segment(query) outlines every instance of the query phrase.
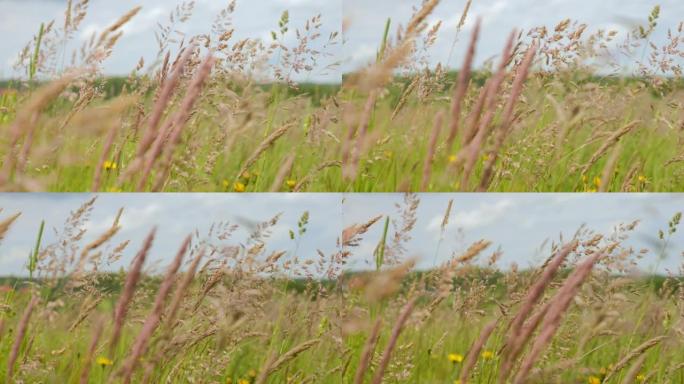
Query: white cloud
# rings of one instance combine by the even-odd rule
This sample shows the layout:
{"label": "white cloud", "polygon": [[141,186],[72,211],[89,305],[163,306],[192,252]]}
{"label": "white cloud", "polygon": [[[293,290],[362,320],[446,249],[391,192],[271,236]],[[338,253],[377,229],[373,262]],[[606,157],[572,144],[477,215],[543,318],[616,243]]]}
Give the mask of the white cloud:
{"label": "white cloud", "polygon": [[513,200],[509,198],[504,198],[496,202],[480,204],[477,208],[460,212],[457,207],[454,217],[450,221],[450,225],[460,227],[466,229],[473,229],[488,225],[501,219],[514,204]]}
{"label": "white cloud", "polygon": [[[67,47],[67,57],[94,33],[99,33],[135,6],[142,5],[142,10],[122,28],[124,33],[110,57],[104,64],[105,73],[119,75],[129,73],[142,56],[148,64],[155,62],[157,51],[155,33],[158,24],[169,25],[169,15],[181,1],[165,0],[121,0],[117,1],[91,0],[86,17],[74,42]],[[322,41],[333,31],[339,31],[341,23],[341,0],[261,0],[257,1],[237,0],[237,5],[232,19],[235,30],[234,39],[268,37],[270,31],[277,28],[277,23],[283,11],[289,8],[291,36],[287,36],[288,42],[293,39],[295,27],[302,29],[306,20],[318,14],[322,14],[322,29],[320,42],[311,43],[313,48],[321,50]],[[18,76],[6,62],[17,54],[36,32],[41,22],[56,20],[58,26],[63,17],[65,3],[58,1],[24,0],[0,0],[3,11],[0,15],[0,32],[13,38],[0,40],[0,78]],[[212,24],[219,12],[228,5],[228,1],[203,0],[197,2],[191,17],[186,23],[175,22],[174,28],[188,35],[210,33]],[[338,73],[326,74],[319,71],[306,76],[311,80],[330,81],[340,80]]]}
{"label": "white cloud", "polygon": [[[665,42],[667,28],[675,28],[684,16],[684,3],[679,0],[614,0],[596,1],[588,0],[541,2],[534,0],[479,0],[473,2],[465,24],[458,38],[454,55],[448,65],[458,66],[468,41],[468,36],[476,18],[482,17],[482,29],[476,56],[476,65],[481,65],[485,60],[499,54],[507,35],[514,29],[528,29],[542,25],[552,27],[565,18],[588,23],[590,31],[608,27],[619,30],[623,35],[627,24],[644,23],[652,7],[660,3],[662,10],[658,28],[652,39],[657,43]],[[367,44],[374,48],[378,46],[384,20],[391,19],[393,32],[398,24],[405,24],[410,18],[413,6],[420,6],[420,0],[345,0],[344,17],[352,22],[348,33],[347,56],[353,56],[361,45]],[[430,53],[430,64],[447,63],[454,39],[455,28],[460,20],[465,1],[442,1],[431,15],[430,22],[440,18],[445,22]],[[351,70],[361,64],[357,61],[350,61],[344,69]]]}
{"label": "white cloud", "polygon": [[[676,26],[684,14],[684,3],[680,0],[607,0],[603,1],[581,0],[557,0],[546,2],[534,0],[479,0],[474,2],[449,64],[457,66],[468,39],[464,38],[469,32],[478,16],[483,17],[483,28],[476,58],[477,65],[499,53],[507,35],[513,28],[529,28],[539,25],[552,26],[566,17],[589,23],[591,30],[608,27],[624,31],[634,22],[644,22],[650,9],[658,2],[662,7],[661,18],[654,38],[655,42],[664,42],[667,28]],[[268,37],[269,31],[275,28],[283,10],[289,9],[292,26],[302,26],[305,19],[319,13],[323,15],[323,37],[334,30],[339,32],[343,17],[352,23],[346,34],[348,41],[344,47],[337,47],[344,52],[337,52],[345,62],[342,70],[348,71],[367,63],[375,54],[385,20],[391,18],[393,32],[398,24],[405,24],[409,19],[413,8],[420,4],[420,0],[238,0],[234,20],[237,38],[252,37]],[[101,30],[135,5],[143,5],[143,10],[124,28],[125,34],[105,65],[105,71],[114,74],[127,74],[142,55],[149,64],[153,62],[157,51],[154,33],[157,22],[168,23],[168,13],[181,1],[163,0],[124,0],[116,1],[92,0],[80,37],[84,39]],[[31,38],[42,21],[61,20],[65,2],[33,0],[0,0],[4,11],[0,15],[0,33],[13,38],[0,40],[0,77],[16,76],[11,67],[11,60]],[[431,63],[446,62],[454,39],[454,30],[460,18],[465,1],[442,1],[429,20],[445,20],[435,45],[430,52]],[[228,1],[202,0],[197,2],[193,16],[185,25],[179,26],[185,33],[207,33],[217,12],[226,6]],[[312,80],[339,81],[339,73],[324,74],[323,70],[311,75]]]}
{"label": "white cloud", "polygon": [[9,270],[11,271],[16,270],[23,269],[28,259],[28,255],[31,249],[18,246],[12,246],[7,250],[2,253],[2,257],[0,257],[0,270]]}
{"label": "white cloud", "polygon": [[[503,266],[514,262],[526,266],[545,258],[536,250],[546,238],[557,239],[560,232],[570,237],[581,224],[586,223],[589,228],[610,232],[615,223],[642,219],[630,244],[639,249],[662,228],[682,204],[684,196],[677,194],[597,194],[575,195],[541,194],[421,194],[416,228],[411,234],[413,238],[407,246],[407,256],[420,255],[419,266],[430,266],[479,239],[491,240],[504,251]],[[268,250],[293,250],[293,243],[289,236],[289,229],[296,230],[298,221],[304,211],[310,211],[308,230],[300,241],[300,258],[316,257],[316,248],[328,255],[335,251],[337,239],[345,226],[366,221],[378,214],[397,219],[396,203],[401,204],[404,195],[398,194],[154,194],[104,194],[99,196],[93,210],[85,243],[109,228],[118,209],[123,206],[122,229],[114,241],[131,240],[131,244],[120,265],[126,266],[151,228],[157,225],[158,231],[151,257],[163,266],[175,253],[182,238],[197,228],[203,237],[211,224],[219,221],[242,224],[241,216],[256,222],[268,220],[280,211],[284,213],[267,244]],[[0,245],[0,275],[23,273],[27,253],[33,246],[40,220],[47,221],[43,244],[50,244],[56,240],[52,228],[61,229],[67,216],[89,198],[91,194],[0,194],[0,220],[16,212],[23,212]],[[372,253],[382,234],[382,220],[365,233],[361,245],[354,249],[350,268],[372,268]],[[450,222],[437,252],[440,225],[449,199],[454,201]],[[676,233],[672,241],[674,255],[684,248],[684,231]],[[235,233],[229,240],[229,244],[244,243],[250,231],[244,229]],[[673,257],[659,264],[659,268],[676,269],[680,261]],[[645,267],[654,262],[652,257],[641,264]]]}

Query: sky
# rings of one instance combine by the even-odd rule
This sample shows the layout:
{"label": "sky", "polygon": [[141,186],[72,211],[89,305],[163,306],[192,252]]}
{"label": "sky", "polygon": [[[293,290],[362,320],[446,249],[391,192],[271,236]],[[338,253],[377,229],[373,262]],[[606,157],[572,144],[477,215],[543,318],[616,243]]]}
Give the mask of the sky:
{"label": "sky", "polygon": [[[651,39],[656,43],[664,43],[668,28],[677,29],[679,22],[684,21],[684,1],[676,0],[473,0],[466,22],[454,45],[457,28],[466,0],[443,0],[428,19],[428,24],[433,25],[440,19],[443,23],[434,46],[429,50],[429,63],[434,66],[438,62],[451,68],[460,66],[473,27],[478,17],[483,20],[475,58],[475,66],[499,54],[508,36],[513,29],[526,30],[539,26],[546,26],[551,29],[561,21],[567,18],[588,24],[590,32],[598,29],[617,30],[622,36],[636,25],[645,24],[648,15],[655,5],[661,5],[659,25]],[[420,5],[420,0],[344,0],[343,5],[344,18],[349,25],[348,31],[345,35],[346,45],[351,48],[346,62],[347,68],[354,68],[374,60],[387,18],[391,18],[393,26],[390,31],[396,31],[397,23],[406,24],[411,17],[414,7]]]}
{"label": "sky", "polygon": [[[142,56],[148,64],[155,60],[157,48],[154,32],[158,30],[157,22],[167,25],[169,15],[181,1],[177,0],[91,0],[87,14],[76,37],[77,46],[89,39],[92,33],[101,31],[136,6],[142,6],[141,12],[124,27],[124,34],[110,58],[104,64],[105,74],[128,75]],[[295,41],[294,28],[303,28],[306,20],[318,14],[322,15],[322,41],[333,31],[341,31],[341,0],[237,0],[233,21],[235,32],[232,38],[233,43],[243,38],[261,38],[270,43],[270,32],[277,29],[279,20],[283,11],[289,10],[290,28],[286,41],[293,47]],[[67,0],[0,0],[0,32],[3,37],[0,41],[0,78],[11,78],[17,74],[12,68],[16,56],[38,31],[41,22],[53,21],[63,22]],[[193,15],[186,23],[178,25],[179,30],[189,35],[208,33],[217,14],[229,4],[229,0],[196,0]],[[310,75],[301,76],[296,80],[308,80],[326,82],[339,82],[339,73],[320,68]],[[336,57],[323,60],[324,64],[339,60],[339,45],[328,50]]]}
{"label": "sky", "polygon": [[[419,194],[418,219],[406,254],[417,258],[419,268],[429,268],[446,260],[455,252],[460,253],[472,243],[481,239],[493,241],[490,251],[500,247],[503,254],[499,266],[506,269],[514,262],[521,268],[538,265],[549,255],[548,243],[541,249],[546,240],[558,241],[561,235],[568,240],[582,224],[600,233],[610,234],[617,224],[642,220],[627,243],[637,250],[645,247],[657,251],[652,242],[676,212],[684,210],[684,194]],[[148,232],[156,225],[158,234],[150,255],[152,270],[158,270],[169,262],[183,238],[197,229],[203,238],[212,223],[225,222],[241,225],[240,229],[227,241],[226,245],[244,244],[249,232],[245,229],[282,212],[282,218],[267,243],[266,252],[295,249],[288,230],[296,230],[298,221],[304,211],[310,212],[308,231],[302,238],[299,248],[299,259],[317,258],[317,248],[330,256],[336,249],[336,241],[343,229],[353,224],[362,223],[377,215],[388,215],[393,219],[398,218],[396,204],[401,204],[404,196],[400,194],[208,194],[193,193],[189,194],[100,194],[85,228],[87,232],[82,242],[87,243],[110,227],[119,208],[124,207],[120,231],[112,241],[112,245],[128,239],[132,241],[120,262],[107,268],[113,270],[127,266]],[[0,243],[0,275],[26,275],[26,257],[33,247],[41,220],[47,221],[43,245],[56,241],[54,229],[60,230],[69,214],[94,195],[61,193],[55,194],[46,193],[18,194],[0,194],[0,221],[17,212],[23,212]],[[684,229],[672,237],[664,261],[657,261],[654,252],[640,262],[639,267],[642,271],[677,272],[684,261]],[[348,268],[356,270],[373,268],[373,250],[381,237],[382,223],[376,223],[365,236],[359,247],[354,248]],[[450,198],[454,200],[450,221],[439,247],[440,225]]]}
{"label": "sky", "polygon": [[[601,28],[618,30],[624,33],[638,23],[644,23],[649,12],[657,4],[661,5],[661,20],[653,38],[656,43],[663,43],[668,28],[675,28],[684,17],[684,1],[674,0],[474,0],[465,26],[455,43],[456,27],[466,0],[443,0],[428,20],[432,24],[439,20],[444,22],[436,43],[429,52],[430,65],[441,63],[451,67],[459,67],[467,42],[467,37],[477,17],[482,17],[483,27],[475,62],[477,66],[499,53],[506,37],[513,28],[529,29],[541,25],[552,27],[566,17],[590,24],[590,30]],[[375,55],[387,17],[393,20],[392,32],[399,22],[405,24],[410,18],[413,7],[420,5],[420,0],[237,0],[236,14],[233,18],[236,30],[235,39],[246,37],[261,37],[267,39],[270,31],[275,29],[283,9],[289,9],[292,27],[302,26],[305,19],[320,13],[323,21],[323,35],[342,30],[342,20],[347,26],[344,45],[332,47],[330,51],[333,55],[326,63],[339,61],[343,64],[335,71],[320,69],[309,75],[301,76],[295,80],[330,82],[339,81],[341,73],[356,69],[368,63]],[[144,8],[124,29],[125,34],[104,67],[107,74],[128,74],[142,56],[149,63],[153,62],[156,54],[155,30],[158,22],[166,23],[168,15],[180,0],[91,0],[89,12],[76,39],[79,44],[89,37],[92,32],[101,30],[137,4]],[[66,0],[0,0],[0,69],[0,78],[10,78],[18,74],[11,68],[17,54],[37,31],[40,23],[54,19],[62,21]],[[197,0],[194,15],[179,29],[188,34],[208,32],[215,15],[229,0]],[[294,32],[290,31],[287,41],[294,42]]]}

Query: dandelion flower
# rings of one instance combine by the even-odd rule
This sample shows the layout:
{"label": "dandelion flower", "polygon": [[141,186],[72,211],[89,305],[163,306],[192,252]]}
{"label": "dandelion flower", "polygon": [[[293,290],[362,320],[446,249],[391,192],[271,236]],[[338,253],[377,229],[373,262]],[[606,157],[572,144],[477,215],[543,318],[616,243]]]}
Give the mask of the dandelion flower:
{"label": "dandelion flower", "polygon": [[296,181],[291,179],[290,179],[286,181],[286,185],[290,188],[293,189],[296,185]]}
{"label": "dandelion flower", "polygon": [[493,359],[494,357],[494,352],[487,350],[486,350],[482,352],[482,358],[487,360],[488,359]]}
{"label": "dandelion flower", "polygon": [[588,380],[588,384],[601,384],[601,379],[599,377],[595,376],[589,376]]}
{"label": "dandelion flower", "polygon": [[460,379],[456,379],[453,384],[461,384],[461,380]]}
{"label": "dandelion flower", "polygon": [[449,354],[448,355],[448,360],[453,363],[460,363],[464,360],[464,356],[460,354],[456,353],[451,353]]}
{"label": "dandelion flower", "polygon": [[99,365],[104,367],[105,366],[109,366],[113,365],[113,361],[103,356],[99,356],[101,357],[97,357],[96,362]]}
{"label": "dandelion flower", "polygon": [[646,378],[644,374],[638,374],[636,377],[637,382],[644,382]]}
{"label": "dandelion flower", "polygon": [[647,183],[648,181],[648,179],[643,175],[639,175],[638,178],[639,183]]}
{"label": "dandelion flower", "polygon": [[457,155],[453,154],[448,157],[449,164],[450,163],[455,163],[457,160]]}
{"label": "dandelion flower", "polygon": [[237,192],[244,192],[246,188],[245,184],[244,184],[241,182],[235,182],[233,186],[234,191]]}
{"label": "dandelion flower", "polygon": [[117,163],[115,162],[109,161],[105,161],[103,164],[103,168],[106,170],[113,170],[117,169]]}
{"label": "dandelion flower", "polygon": [[239,379],[238,382],[238,384],[250,384],[250,381],[246,379]]}
{"label": "dandelion flower", "polygon": [[593,183],[597,188],[601,186],[601,178],[599,176],[595,176],[593,180]]}

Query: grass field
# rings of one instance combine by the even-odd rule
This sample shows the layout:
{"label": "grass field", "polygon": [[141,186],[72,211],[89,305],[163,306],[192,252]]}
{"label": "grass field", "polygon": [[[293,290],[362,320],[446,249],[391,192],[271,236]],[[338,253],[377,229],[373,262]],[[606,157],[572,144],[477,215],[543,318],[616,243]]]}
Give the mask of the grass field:
{"label": "grass field", "polygon": [[[340,235],[336,249],[330,255],[306,249],[283,251],[269,248],[268,236],[279,217],[260,224],[244,239],[235,236],[236,226],[218,223],[206,234],[195,233],[180,241],[177,255],[151,275],[149,260],[162,239],[156,238],[153,229],[141,244],[112,242],[112,238],[121,228],[118,215],[110,228],[94,234],[93,241],[82,241],[94,199],[73,211],[51,244],[44,241],[42,225],[26,264],[29,276],[0,280],[0,376],[8,383],[146,382],[195,383],[568,383],[678,383],[684,380],[683,306],[684,280],[675,276],[653,276],[637,271],[635,262],[644,257],[663,257],[682,217],[678,213],[654,236],[653,249],[636,250],[624,244],[638,227],[638,222],[617,225],[613,233],[600,234],[581,227],[574,236],[551,246],[544,262],[529,270],[499,269],[500,251],[491,249],[489,240],[476,241],[431,270],[414,270],[414,261],[405,251],[414,229],[418,200],[408,199],[399,226],[386,226],[383,216],[346,227]],[[376,270],[350,272],[345,265],[374,227],[384,228],[377,245],[374,255],[363,255]],[[136,255],[125,270],[114,273],[103,271],[128,248],[135,248]],[[295,240],[305,235],[310,224],[305,213],[291,234]],[[3,213],[0,236],[5,237],[17,216]],[[450,203],[442,225],[443,232],[450,218]]]}
{"label": "grass field", "polygon": [[[5,133],[0,141],[1,183],[3,190],[80,191],[527,191],[679,191],[684,189],[684,135],[683,90],[681,77],[682,25],[659,26],[659,8],[644,17],[644,23],[628,35],[606,30],[590,31],[591,26],[568,20],[512,35],[501,37],[502,54],[483,68],[471,67],[478,44],[478,28],[460,36],[473,54],[462,57],[458,73],[424,64],[439,25],[428,25],[425,20],[439,1],[426,1],[410,20],[380,21],[377,61],[346,76],[341,85],[297,84],[293,75],[335,70],[354,47],[342,45],[342,59],[333,55],[341,42],[337,32],[324,37],[318,32],[327,15],[313,16],[306,25],[292,25],[284,12],[270,41],[232,38],[231,7],[224,9],[210,34],[186,38],[182,44],[170,39],[171,27],[160,30],[158,59],[151,63],[140,62],[127,79],[105,80],[99,67],[116,50],[122,27],[137,15],[137,7],[92,39],[69,65],[55,66],[55,57],[71,56],[59,49],[69,45],[60,40],[77,32],[86,9],[70,4],[65,23],[44,24],[20,56],[19,64],[27,78],[12,81],[0,97],[0,122]],[[670,40],[660,47],[649,39],[656,28],[670,29]],[[284,41],[297,30],[297,44],[289,47]],[[401,33],[392,33],[397,22],[402,22]]]}

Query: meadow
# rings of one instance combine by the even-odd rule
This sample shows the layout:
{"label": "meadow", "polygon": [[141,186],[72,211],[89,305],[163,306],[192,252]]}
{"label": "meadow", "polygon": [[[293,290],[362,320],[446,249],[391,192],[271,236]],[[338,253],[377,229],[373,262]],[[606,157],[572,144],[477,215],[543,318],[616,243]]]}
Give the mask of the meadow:
{"label": "meadow", "polygon": [[[88,12],[98,12],[84,0],[68,2],[64,19],[44,23],[19,56],[17,66],[26,76],[9,82],[0,97],[0,124],[6,133],[0,141],[0,189],[7,191],[227,191],[231,192],[276,191],[368,192],[387,191],[681,191],[684,187],[684,114],[681,72],[683,25],[658,25],[658,6],[629,34],[594,29],[576,20],[565,20],[500,37],[501,54],[475,69],[480,23],[459,34],[459,41],[469,47],[455,70],[427,64],[440,24],[426,21],[439,0],[424,1],[410,20],[378,20],[378,48],[376,60],[353,73],[340,74],[340,84],[309,84],[296,81],[307,74],[337,71],[354,47],[343,42],[346,21],[338,31],[323,36],[319,31],[330,15],[312,15],[304,25],[292,25],[287,11],[274,24],[270,42],[259,38],[235,39],[232,18],[237,3],[231,2],[218,15],[206,34],[179,37],[176,28],[192,16],[193,2],[183,3],[158,27],[156,60],[140,61],[125,79],[107,79],[101,65],[116,52],[123,28],[140,10],[135,8],[72,52],[68,51]],[[655,42],[650,38],[657,29],[668,29],[667,42]],[[468,1],[459,28],[468,20]]]}
{"label": "meadow", "polygon": [[[406,253],[421,200],[408,194],[397,217],[379,216],[345,227],[333,252],[328,254],[312,249],[280,249],[269,246],[269,235],[280,219],[278,215],[255,226],[247,236],[236,236],[237,225],[216,222],[207,233],[194,232],[179,241],[176,256],[169,255],[168,265],[148,265],[160,240],[153,228],[139,244],[111,240],[121,229],[121,210],[110,227],[84,241],[95,199],[88,201],[66,218],[53,243],[44,241],[42,224],[26,263],[27,272],[23,277],[3,278],[0,299],[0,377],[8,383],[280,383],[678,383],[684,380],[684,284],[679,271],[667,276],[654,276],[635,267],[638,260],[647,257],[678,257],[667,246],[679,228],[681,212],[674,215],[653,238],[653,249],[634,249],[624,243],[638,231],[638,221],[616,225],[613,232],[602,234],[580,227],[574,235],[549,242],[543,262],[529,269],[499,268],[502,251],[493,249],[487,238],[454,250],[449,258],[431,270],[416,270],[415,257]],[[129,265],[116,273],[106,270],[128,247],[136,252]],[[2,213],[0,239],[9,236],[19,213]],[[311,226],[305,211],[290,236],[297,244]],[[346,263],[353,257],[365,257],[373,267],[366,270],[350,270]],[[362,241],[378,242],[372,255],[358,254]],[[451,201],[444,212],[442,234],[451,218]],[[383,228],[379,239],[365,239],[373,227]]]}

